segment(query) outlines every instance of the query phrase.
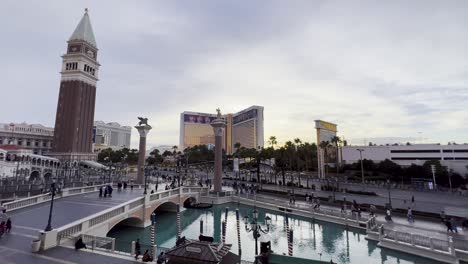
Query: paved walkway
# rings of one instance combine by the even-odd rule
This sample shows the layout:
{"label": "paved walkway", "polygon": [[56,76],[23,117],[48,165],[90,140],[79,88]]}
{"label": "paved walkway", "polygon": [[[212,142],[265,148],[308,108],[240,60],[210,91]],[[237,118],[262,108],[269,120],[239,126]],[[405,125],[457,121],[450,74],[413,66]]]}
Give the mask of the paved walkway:
{"label": "paved walkway", "polygon": [[113,263],[117,264],[138,263],[127,258],[118,258],[110,256],[92,253],[92,252],[81,250],[77,251],[73,249],[62,247],[58,247],[39,253],[31,253],[31,243],[33,237],[12,233],[14,234],[5,234],[0,240],[0,263],[4,264],[15,263],[22,264],[26,263],[43,264],[58,263],[63,264],[86,263]]}
{"label": "paved walkway", "polygon": [[[113,197],[101,198],[98,197],[98,193],[91,193],[80,195],[71,196],[55,200],[54,201],[52,224],[53,229],[63,226],[72,222],[126,202],[142,195],[143,190],[139,189],[135,189],[132,191],[129,189],[119,192],[115,189],[113,193]],[[50,207],[50,202],[40,204],[13,211],[9,214],[12,220],[13,228],[21,230],[21,233],[26,232],[27,235],[31,233],[23,230],[43,230],[47,224]]]}
{"label": "paved walkway", "polygon": [[[97,254],[87,251],[78,251],[63,247],[57,247],[37,254],[31,253],[31,241],[37,238],[40,231],[44,229],[47,224],[50,206],[49,202],[40,204],[13,211],[9,214],[12,220],[13,225],[12,232],[3,236],[0,240],[0,263],[63,263],[67,264],[78,263],[135,263],[131,259],[117,258],[110,256]],[[143,189],[134,189],[133,191],[129,189],[119,192],[114,188],[113,197],[99,198],[97,192],[67,197],[54,200],[54,208],[52,222],[53,228],[57,228],[65,225],[77,220],[94,214],[98,212],[118,205],[138,197],[142,195]]]}
{"label": "paved walkway", "polygon": [[[420,192],[414,192],[394,189],[390,193],[393,208],[407,209],[409,205],[416,211],[427,212],[437,214],[439,214],[443,209],[447,214],[462,217],[468,217],[468,197],[444,193]],[[388,202],[388,190],[383,189],[375,190],[368,190],[363,187],[358,190],[375,191],[378,196],[359,195],[347,193],[342,193],[336,192],[335,196],[337,200],[342,200],[345,198],[349,201],[355,200],[359,203],[380,205],[383,206]],[[311,189],[295,188],[269,184],[262,184],[262,189],[266,190],[285,191],[289,191],[293,190],[297,194],[313,194],[317,197],[322,197],[326,198],[333,195],[333,192],[321,191],[320,190],[314,191]],[[413,194],[415,198],[415,203],[413,204],[409,203]],[[232,183],[236,182],[233,180],[224,180]],[[252,184],[249,182],[240,182],[246,184]]]}
{"label": "paved walkway", "polygon": [[[384,215],[377,214],[377,221],[379,225],[384,223],[384,228],[390,229],[403,232],[418,234],[425,236],[441,239],[447,240],[449,236],[460,239],[468,240],[468,231],[459,227],[458,230],[459,233],[446,233],[446,226],[441,223],[427,220],[421,220],[416,217],[415,222],[410,224],[405,217],[399,216],[396,215],[392,216],[393,222],[388,222],[384,219]],[[275,203],[280,203],[284,205],[284,206],[288,206],[289,200],[286,200],[285,198],[274,195],[263,194],[259,194],[256,196],[262,200],[267,200],[271,201]],[[310,208],[312,211],[312,206],[304,201],[300,201],[296,200],[296,206],[304,208]],[[342,209],[331,206],[321,205],[320,208],[333,209],[338,211]],[[363,216],[368,216],[368,213],[363,212]]]}

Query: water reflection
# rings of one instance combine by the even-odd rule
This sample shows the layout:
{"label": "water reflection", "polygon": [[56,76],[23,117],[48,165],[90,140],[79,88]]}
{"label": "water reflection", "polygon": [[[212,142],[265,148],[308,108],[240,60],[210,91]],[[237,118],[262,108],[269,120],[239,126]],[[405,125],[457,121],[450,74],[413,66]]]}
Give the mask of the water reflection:
{"label": "water reflection", "polygon": [[[434,264],[438,262],[377,247],[377,242],[364,240],[364,231],[329,223],[289,215],[290,223],[294,231],[294,256],[311,259],[332,260],[339,263],[362,264],[363,259],[369,263]],[[216,241],[220,241],[221,231],[221,219],[225,219],[224,211],[226,206],[215,206],[208,210],[187,209],[181,212],[182,235],[196,240],[200,232],[200,220],[203,220],[203,234],[210,236],[214,236]],[[268,239],[272,241],[272,250],[279,254],[287,253],[287,241],[285,229],[285,218],[284,213],[271,211],[258,208],[260,222],[264,223],[264,219],[268,215],[272,220],[271,232],[267,235],[262,235],[261,239]],[[176,213],[157,212],[156,229],[156,244],[165,247],[171,247],[175,245],[176,227]],[[150,227],[144,229],[130,227],[117,226],[108,235],[116,238],[118,242],[116,245],[118,250],[130,251],[130,241],[140,238],[142,244],[150,244]],[[246,214],[251,218],[252,207],[240,205],[241,233],[242,259],[252,261],[254,254],[254,240],[251,233],[247,233],[244,228],[243,218]],[[238,250],[235,210],[238,204],[229,204],[229,210],[227,218],[227,228],[226,241],[233,245],[231,251],[237,254]],[[122,241],[129,241],[123,244]]]}

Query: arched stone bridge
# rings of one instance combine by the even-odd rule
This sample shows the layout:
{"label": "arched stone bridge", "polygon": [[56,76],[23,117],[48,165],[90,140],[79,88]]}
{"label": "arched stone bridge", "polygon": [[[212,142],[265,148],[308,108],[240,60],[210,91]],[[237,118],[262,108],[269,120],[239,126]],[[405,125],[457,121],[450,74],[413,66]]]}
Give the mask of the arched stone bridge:
{"label": "arched stone bridge", "polygon": [[171,210],[175,211],[177,203],[182,207],[185,201],[192,198],[198,200],[201,193],[205,193],[209,190],[204,187],[182,187],[171,190],[163,191],[139,197],[124,203],[79,220],[48,232],[42,232],[40,238],[42,241],[42,248],[45,249],[59,245],[69,238],[77,236],[81,234],[87,234],[105,237],[110,230],[115,226],[120,223],[127,225],[142,227],[148,227],[151,223],[151,214],[158,209]]}

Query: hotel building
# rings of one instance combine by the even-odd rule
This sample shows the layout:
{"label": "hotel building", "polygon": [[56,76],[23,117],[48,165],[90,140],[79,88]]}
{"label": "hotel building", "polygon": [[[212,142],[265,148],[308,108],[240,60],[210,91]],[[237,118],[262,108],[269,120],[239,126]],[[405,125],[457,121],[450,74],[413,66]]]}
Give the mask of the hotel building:
{"label": "hotel building", "polygon": [[[236,113],[223,115],[227,124],[223,141],[224,148],[229,155],[235,151],[234,146],[237,141],[242,146],[248,148],[264,147],[264,132],[263,125],[264,121],[263,112],[264,108],[260,106],[253,106]],[[201,113],[195,112],[186,112],[181,113],[180,120],[180,136],[179,149],[182,150],[188,147],[192,147],[196,145],[214,145],[214,133],[210,123],[216,118],[216,114]]]}

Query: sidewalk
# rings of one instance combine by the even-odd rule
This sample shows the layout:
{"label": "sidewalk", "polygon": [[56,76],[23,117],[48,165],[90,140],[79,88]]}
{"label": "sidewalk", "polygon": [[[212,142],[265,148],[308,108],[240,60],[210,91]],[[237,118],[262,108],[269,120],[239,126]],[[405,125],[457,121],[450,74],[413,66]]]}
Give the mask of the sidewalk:
{"label": "sidewalk", "polygon": [[122,258],[106,255],[96,254],[89,251],[79,250],[77,251],[73,249],[62,247],[56,247],[52,249],[38,253],[31,253],[31,242],[34,236],[29,236],[13,232],[10,234],[4,234],[0,240],[0,263],[16,263],[20,264],[27,263],[42,264],[57,263],[61,264],[88,263],[104,263],[121,264],[140,263],[142,262],[133,261],[129,258]]}
{"label": "sidewalk", "polygon": [[[391,195],[392,207],[406,210],[408,206],[412,207],[414,211],[433,213],[438,215],[443,209],[447,215],[452,215],[460,217],[468,217],[468,207],[467,198],[463,196],[447,196],[446,194],[430,193],[414,193],[416,203],[412,204],[410,202],[412,196],[399,190],[391,190]],[[362,195],[347,193],[335,192],[335,196],[337,200],[342,200],[346,198],[348,202],[354,200],[361,204],[373,204],[383,206],[389,201],[387,192],[380,192],[375,196]],[[262,184],[261,187],[264,190],[269,190],[286,192],[294,190],[296,194],[313,194],[317,197],[328,198],[329,196],[333,196],[333,192],[308,189],[267,184]],[[248,182],[242,182],[240,183],[259,185],[259,184]],[[236,181],[233,180],[225,180],[232,183]]]}
{"label": "sidewalk", "polygon": [[[458,233],[448,233],[446,230],[446,226],[440,222],[421,220],[416,217],[414,223],[409,223],[406,218],[407,217],[393,215],[392,218],[393,222],[387,222],[382,214],[376,214],[378,225],[383,224],[384,228],[404,232],[423,235],[429,237],[447,240],[449,236],[463,240],[468,240],[468,231],[458,227]],[[282,203],[286,206],[288,206],[289,200],[277,196],[264,194],[258,194],[257,197]],[[312,211],[312,205],[305,202],[296,200],[295,206],[303,208],[310,208]],[[319,207],[326,209],[332,209],[338,211],[342,210],[340,208],[327,205],[322,205]],[[370,213],[363,212],[362,215],[368,217]],[[349,208],[346,209],[349,213]]]}

